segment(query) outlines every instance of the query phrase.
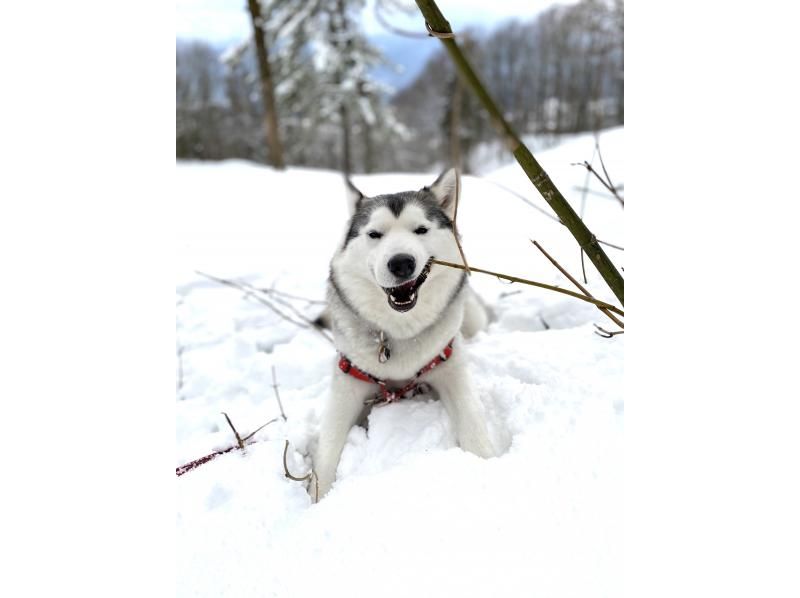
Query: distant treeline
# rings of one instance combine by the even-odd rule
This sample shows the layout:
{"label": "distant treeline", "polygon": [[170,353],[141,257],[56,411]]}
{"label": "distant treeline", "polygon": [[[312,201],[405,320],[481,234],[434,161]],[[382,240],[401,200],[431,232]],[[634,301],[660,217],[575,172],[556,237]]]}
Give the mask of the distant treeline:
{"label": "distant treeline", "polygon": [[[286,164],[341,169],[345,152],[349,170],[356,172],[418,170],[459,160],[470,171],[470,153],[481,142],[497,139],[491,124],[470,91],[462,87],[446,53],[440,48],[412,83],[392,96],[368,74],[382,60],[376,49],[369,45],[352,16],[360,4],[357,0],[317,0],[321,12],[292,25],[290,32],[267,28],[277,110]],[[521,134],[582,132],[624,123],[623,1],[584,0],[576,5],[553,7],[529,22],[509,21],[485,36],[471,31],[457,31],[459,41],[487,87],[504,110],[508,120]],[[259,72],[249,40],[220,57],[209,45],[199,42],[177,44],[177,158],[217,160],[236,157],[267,163]],[[293,0],[269,0],[290,10]],[[313,18],[328,18],[326,27]]]}

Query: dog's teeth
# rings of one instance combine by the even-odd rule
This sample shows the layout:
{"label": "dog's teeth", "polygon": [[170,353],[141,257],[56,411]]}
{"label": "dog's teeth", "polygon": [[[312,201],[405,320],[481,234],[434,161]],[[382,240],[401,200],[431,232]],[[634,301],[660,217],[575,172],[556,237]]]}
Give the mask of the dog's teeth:
{"label": "dog's teeth", "polygon": [[394,302],[397,303],[397,301],[394,295],[390,295],[390,299]]}
{"label": "dog's teeth", "polygon": [[415,293],[413,293],[410,295],[409,302],[412,302],[415,298],[416,297]]}

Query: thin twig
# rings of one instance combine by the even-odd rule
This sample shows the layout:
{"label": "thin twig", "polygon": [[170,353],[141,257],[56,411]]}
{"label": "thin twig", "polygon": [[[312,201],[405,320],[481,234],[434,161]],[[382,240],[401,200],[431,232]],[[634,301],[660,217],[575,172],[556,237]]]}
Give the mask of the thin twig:
{"label": "thin twig", "polygon": [[307,302],[305,303],[312,304],[323,305],[327,302],[323,300],[310,299],[305,297],[294,295],[278,289],[272,288],[262,288],[252,287],[263,293],[273,295],[271,294],[283,296],[288,299],[292,299]]}
{"label": "thin twig", "polygon": [[297,318],[305,323],[309,327],[316,327],[316,324],[308,318],[305,315],[286,299],[276,294],[271,290],[266,291],[253,286],[245,282],[240,283],[243,288],[253,292],[262,293],[268,295],[270,299],[289,309]]}
{"label": "thin twig", "polygon": [[275,369],[274,364],[271,368],[273,384],[274,393],[280,409],[281,415],[285,422],[287,418],[284,412],[278,390],[278,387],[276,379]]}
{"label": "thin twig", "polygon": [[624,248],[618,245],[603,241],[598,239],[598,243],[614,248],[619,250],[624,251]]}
{"label": "thin twig", "polygon": [[[218,450],[176,468],[176,476],[180,476],[187,472],[216,458],[216,457],[236,449],[244,449],[238,444],[232,445],[224,449]],[[242,444],[247,445],[252,444],[256,441],[250,442],[246,442],[251,438],[259,431],[268,425],[278,420],[274,418],[252,432],[244,438]],[[231,426],[236,434],[235,429],[231,423]]]}
{"label": "thin twig", "polygon": [[[254,292],[266,294],[272,300],[287,308],[300,320],[304,323],[306,327],[315,329],[321,333],[327,340],[332,343],[332,339],[323,331],[321,327],[309,318],[286,299],[278,295],[283,295],[287,297],[294,297],[285,293],[275,291],[275,289],[265,290],[254,287],[248,283],[241,283],[244,288]],[[325,304],[325,301],[320,302],[299,297],[294,298],[311,303],[318,303]]]}
{"label": "thin twig", "polygon": [[563,224],[560,219],[534,203],[523,195],[501,183],[485,178],[481,179],[500,188],[522,200],[524,202],[531,207],[537,210],[550,219],[561,224]]}
{"label": "thin twig", "polygon": [[329,342],[333,345],[333,340],[319,327],[310,320],[298,312],[295,308],[291,308],[298,316],[303,321],[299,322],[284,313],[265,297],[259,296],[258,293],[263,293],[263,291],[246,283],[242,283],[235,281],[221,278],[198,271],[194,271],[198,274],[221,284],[235,288],[243,292],[245,297],[251,297],[263,305],[267,307],[283,319],[301,328],[310,328],[315,330]]}
{"label": "thin twig", "polygon": [[232,423],[226,412],[222,412],[226,419],[229,425],[233,431],[236,438],[239,449],[244,449],[244,444],[238,432]]}
{"label": "thin twig", "polygon": [[498,299],[502,299],[515,295],[520,294],[523,292],[519,290],[515,290],[517,291],[504,292],[499,295]]}
{"label": "thin twig", "polygon": [[319,501],[319,487],[318,478],[313,468],[309,473],[302,477],[297,477],[291,474],[289,471],[287,463],[287,456],[289,444],[289,440],[285,440],[285,444],[283,456],[283,462],[285,477],[295,481],[303,482],[312,479],[315,485],[315,503]]}
{"label": "thin twig", "polygon": [[212,460],[218,456],[226,453],[238,448],[238,447],[234,445],[232,446],[220,451],[216,451],[210,454],[180,466],[176,468],[176,476],[180,476],[191,470]]}
{"label": "thin twig", "polygon": [[624,200],[620,197],[616,188],[612,185],[606,182],[594,169],[587,161],[583,161],[585,162],[573,163],[571,164],[585,167],[588,171],[592,173],[601,183],[621,204],[624,208]]}
{"label": "thin twig", "polygon": [[[555,286],[508,275],[473,267],[470,267],[472,271],[486,274],[514,282],[535,286],[571,296],[589,303],[603,307],[624,317],[624,312],[615,306],[588,296]],[[464,266],[444,261],[433,259],[432,263],[463,270]]]}
{"label": "thin twig", "polygon": [[414,0],[425,19],[430,34],[440,38],[461,77],[477,97],[490,116],[490,121],[496,127],[506,143],[508,148],[533,185],[556,213],[575,239],[578,244],[587,250],[587,256],[607,283],[620,303],[624,305],[624,280],[584,222],[580,219],[575,211],[506,119],[503,112],[488,92],[455,39],[451,27],[434,0]]}
{"label": "thin twig", "polygon": [[624,334],[624,330],[614,331],[615,332],[610,332],[604,329],[597,324],[593,324],[597,329],[594,333],[604,338],[611,338],[617,335]]}
{"label": "thin twig", "polygon": [[387,30],[397,35],[412,38],[427,38],[430,36],[426,33],[416,32],[399,28],[391,24],[384,16],[381,11],[382,3],[377,0],[374,5],[374,12],[377,22]]}
{"label": "thin twig", "polygon": [[[580,218],[583,219],[585,215],[586,199],[589,183],[589,174],[588,170],[585,176],[584,185],[581,198],[581,205],[579,215]],[[592,165],[596,154],[596,147],[591,160]]]}
{"label": "thin twig", "polygon": [[[478,177],[482,180],[500,188],[515,196],[531,207],[538,211],[548,218],[563,225],[563,224],[558,217],[554,216],[544,209],[534,203],[523,195],[512,189],[498,182],[486,178]],[[621,246],[597,239],[598,243],[621,250],[625,250]]]}
{"label": "thin twig", "polygon": [[603,172],[609,185],[614,192],[614,195],[622,204],[624,207],[624,201],[616,192],[617,187],[613,183],[607,171],[603,160],[602,155],[599,144],[599,139],[597,136],[595,139],[595,148],[599,158]]}
{"label": "thin twig", "polygon": [[[555,267],[565,276],[582,292],[589,297],[593,297],[589,291],[584,287],[545,250],[537,241],[531,240],[531,241]],[[606,308],[598,306],[598,308],[616,324],[622,328],[624,328],[623,323],[617,318]]]}
{"label": "thin twig", "polygon": [[267,422],[243,438],[245,442],[254,436],[255,434],[268,425],[277,421],[279,419],[276,417]]}
{"label": "thin twig", "polygon": [[[582,220],[585,215],[586,201],[589,183],[589,174],[588,170],[585,176],[584,185],[581,197],[581,204],[579,216]],[[585,252],[582,246],[580,250],[581,265],[584,284],[588,284],[585,267],[584,254]],[[596,153],[596,147],[592,156],[591,163],[593,163]]]}
{"label": "thin twig", "polygon": [[581,254],[580,252],[581,260],[581,265],[584,284],[588,284],[588,282],[586,274],[584,258],[584,251],[582,247],[581,249]]}
{"label": "thin twig", "polygon": [[588,188],[583,186],[573,185],[573,190],[593,195],[607,199],[614,199],[613,195],[594,189]]}
{"label": "thin twig", "polygon": [[457,227],[457,222],[458,210],[461,186],[460,179],[460,174],[458,168],[455,171],[456,182],[454,216],[452,223],[452,232],[461,256],[465,271],[467,275],[471,275],[470,267],[468,266],[464,252],[460,242]]}
{"label": "thin twig", "polygon": [[257,295],[252,288],[246,288],[243,284],[236,281],[221,278],[198,271],[196,273],[209,279],[219,283],[225,285],[235,288],[243,292],[246,298],[251,297],[269,308],[282,318],[299,327],[304,328],[309,327],[304,323],[298,322],[282,312],[264,298]]}

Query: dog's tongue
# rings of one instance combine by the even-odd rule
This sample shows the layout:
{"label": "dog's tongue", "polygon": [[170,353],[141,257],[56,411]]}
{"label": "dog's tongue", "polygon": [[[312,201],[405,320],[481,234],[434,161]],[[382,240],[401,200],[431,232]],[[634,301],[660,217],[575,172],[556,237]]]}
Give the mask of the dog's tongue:
{"label": "dog's tongue", "polygon": [[405,290],[409,289],[413,287],[417,279],[413,279],[397,287],[395,287],[395,290]]}
{"label": "dog's tongue", "polygon": [[393,288],[390,294],[396,299],[403,301],[408,300],[410,296],[414,289],[414,285],[415,281],[413,280],[394,288]]}

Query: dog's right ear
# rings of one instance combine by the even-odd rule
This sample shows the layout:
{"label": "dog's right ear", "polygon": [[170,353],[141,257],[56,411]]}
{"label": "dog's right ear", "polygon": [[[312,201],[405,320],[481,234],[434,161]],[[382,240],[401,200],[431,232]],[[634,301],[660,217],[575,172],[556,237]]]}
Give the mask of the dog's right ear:
{"label": "dog's right ear", "polygon": [[345,177],[348,210],[350,215],[354,214],[362,202],[365,198],[364,194],[359,190],[355,186],[349,178]]}

